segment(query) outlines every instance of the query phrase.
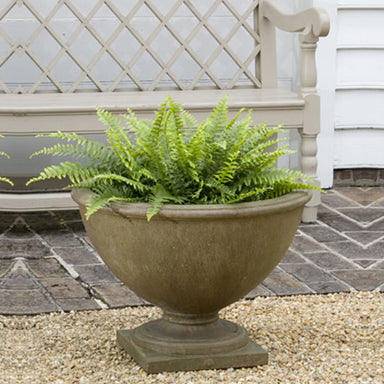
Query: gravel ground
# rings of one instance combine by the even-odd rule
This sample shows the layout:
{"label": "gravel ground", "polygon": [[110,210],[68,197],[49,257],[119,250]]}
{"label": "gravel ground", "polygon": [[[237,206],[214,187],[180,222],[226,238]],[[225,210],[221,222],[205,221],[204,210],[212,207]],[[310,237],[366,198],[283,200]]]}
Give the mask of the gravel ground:
{"label": "gravel ground", "polygon": [[27,383],[73,384],[168,383],[177,384],[218,383],[261,383],[265,384],[290,383],[308,384],[313,383],[335,384],[372,383],[384,384],[384,293],[352,293],[343,294],[260,298],[250,301],[240,301],[222,311],[222,316],[245,326],[254,340],[269,350],[271,360],[267,366],[246,369],[212,370],[148,375],[131,360],[128,354],[117,346],[115,340],[115,330],[122,328],[134,327],[160,315],[160,311],[152,307],[142,307],[84,312],[56,313],[31,317],[10,317],[0,316],[0,384]]}

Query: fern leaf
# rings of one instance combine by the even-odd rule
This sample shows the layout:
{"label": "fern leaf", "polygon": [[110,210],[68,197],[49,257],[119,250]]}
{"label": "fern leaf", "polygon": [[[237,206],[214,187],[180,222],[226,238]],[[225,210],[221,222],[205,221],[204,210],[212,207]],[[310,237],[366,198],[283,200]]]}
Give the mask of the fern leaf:
{"label": "fern leaf", "polygon": [[154,215],[158,213],[163,205],[170,202],[178,204],[182,204],[185,199],[181,197],[171,195],[162,185],[156,185],[152,190],[152,194],[149,199],[150,207],[147,212],[147,220],[149,221]]}
{"label": "fern leaf", "polygon": [[207,119],[209,130],[213,129],[217,131],[217,127],[222,128],[223,128],[227,125],[228,119],[228,97],[226,94],[226,96],[222,98]]}
{"label": "fern leaf", "polygon": [[106,135],[111,146],[112,150],[122,163],[130,172],[134,172],[136,167],[136,162],[134,154],[134,147],[128,135],[121,126],[121,121],[117,118],[111,113],[102,109],[98,109],[97,112],[100,120],[109,127],[106,131]]}
{"label": "fern leaf", "polygon": [[89,160],[90,163],[113,162],[113,153],[111,148],[100,142],[89,140],[75,133],[63,133],[59,131],[57,132],[48,134],[38,135],[35,137],[56,138],[70,142],[76,142],[76,145],[70,144],[65,145],[61,144],[56,144],[51,147],[40,150],[33,153],[30,158],[40,155],[66,156],[71,156],[76,159],[83,158]]}
{"label": "fern leaf", "polygon": [[120,197],[116,196],[106,196],[92,195],[89,199],[86,205],[86,213],[85,215],[87,220],[89,219],[91,215],[98,211],[100,209],[111,205],[111,203],[116,202],[130,202],[133,200],[129,198]]}
{"label": "fern leaf", "polygon": [[12,186],[15,184],[9,179],[5,177],[0,177],[0,181],[3,182],[10,184]]}
{"label": "fern leaf", "polygon": [[218,182],[222,184],[225,184],[232,181],[235,174],[239,166],[238,158],[240,153],[240,151],[236,151],[233,153],[229,154],[228,159],[225,163],[225,166],[221,168],[219,172],[213,176],[216,180]]}
{"label": "fern leaf", "polygon": [[81,164],[77,162],[73,163],[69,161],[63,162],[59,165],[55,165],[47,167],[41,172],[39,176],[31,179],[27,182],[27,186],[34,182],[41,181],[54,178],[61,179],[68,177],[72,183],[77,184],[83,181],[90,179],[94,176],[101,172],[99,169],[92,167],[86,167]]}
{"label": "fern leaf", "polygon": [[68,187],[88,187],[96,194],[89,203],[87,217],[102,207],[117,201],[138,201],[150,203],[150,208],[147,214],[148,219],[158,212],[164,203],[215,204],[260,200],[275,197],[299,189],[318,189],[311,185],[310,179],[300,172],[274,168],[276,160],[282,156],[293,153],[278,135],[284,131],[281,126],[268,128],[267,124],[253,125],[251,111],[243,116],[243,109],[232,119],[228,119],[228,97],[223,98],[205,121],[198,124],[196,119],[171,98],[167,97],[156,112],[154,120],[140,119],[130,110],[119,118],[107,111],[98,108],[97,113],[101,122],[106,125],[107,144],[89,140],[80,135],[58,132],[40,136],[60,139],[64,142],[36,152],[32,155],[70,156],[79,161],[71,162],[67,161],[46,168],[36,177],[31,179],[27,184],[52,178],[68,178],[71,183]]}
{"label": "fern leaf", "polygon": [[135,190],[141,192],[143,192],[150,189],[150,187],[136,181],[120,175],[109,173],[105,173],[107,174],[98,174],[94,176],[93,177],[93,181],[97,182],[101,180],[105,181],[109,181],[123,183],[131,187]]}
{"label": "fern leaf", "polygon": [[76,133],[67,133],[60,131],[56,131],[58,132],[54,132],[46,134],[41,134],[34,136],[37,138],[57,138],[63,140],[65,140],[69,142],[74,141],[78,143],[83,143],[88,142],[86,138]]}

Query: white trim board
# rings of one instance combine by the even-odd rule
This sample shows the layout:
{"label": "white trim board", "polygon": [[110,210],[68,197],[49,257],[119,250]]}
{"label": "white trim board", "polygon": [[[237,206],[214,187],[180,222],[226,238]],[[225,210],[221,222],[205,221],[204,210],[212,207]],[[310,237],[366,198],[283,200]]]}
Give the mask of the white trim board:
{"label": "white trim board", "polygon": [[322,188],[330,188],[333,184],[333,174],[334,164],[333,141],[335,117],[335,95],[336,73],[336,62],[337,30],[336,26],[338,21],[337,4],[336,0],[313,0],[313,5],[325,9],[329,16],[331,21],[331,27],[329,35],[325,39],[321,39],[318,44],[317,59],[318,79],[317,88],[321,98],[321,131],[318,137],[318,173]]}
{"label": "white trim board", "polygon": [[337,5],[339,9],[346,8],[373,8],[377,7],[379,8],[383,7],[384,8],[383,0],[337,0]]}
{"label": "white trim board", "polygon": [[366,4],[362,5],[342,5],[337,8],[340,10],[359,10],[357,11],[363,10],[361,11],[368,10],[382,10],[384,9],[384,5]]}

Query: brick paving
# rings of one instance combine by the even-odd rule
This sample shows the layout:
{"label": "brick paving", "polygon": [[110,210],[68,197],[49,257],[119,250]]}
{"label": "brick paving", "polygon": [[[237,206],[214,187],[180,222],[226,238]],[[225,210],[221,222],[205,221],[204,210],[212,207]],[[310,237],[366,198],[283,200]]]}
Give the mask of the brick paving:
{"label": "brick paving", "polygon": [[[84,230],[77,210],[18,214],[12,213],[0,213],[0,314],[33,314],[57,311],[88,310],[141,305],[145,303],[119,281],[104,264],[93,248]],[[263,296],[345,292],[352,290],[384,291],[384,187],[338,187],[323,195],[318,221],[312,224],[301,224],[292,244],[283,260],[263,283],[247,296]]]}

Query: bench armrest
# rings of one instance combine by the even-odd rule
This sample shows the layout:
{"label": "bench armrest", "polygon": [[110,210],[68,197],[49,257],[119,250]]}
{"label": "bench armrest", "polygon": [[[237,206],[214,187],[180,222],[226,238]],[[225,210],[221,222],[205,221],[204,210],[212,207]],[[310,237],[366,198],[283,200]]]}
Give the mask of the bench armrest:
{"label": "bench armrest", "polygon": [[262,0],[260,4],[260,16],[273,26],[288,32],[300,32],[300,44],[302,56],[301,63],[301,91],[303,95],[316,92],[317,77],[315,55],[319,37],[328,35],[330,28],[330,20],[326,11],[320,8],[310,8],[296,14],[287,14],[282,11],[270,0]]}
{"label": "bench armrest", "polygon": [[261,8],[262,16],[268,19],[278,28],[288,32],[302,32],[306,35],[311,35],[314,37],[326,36],[329,32],[330,26],[330,21],[327,12],[320,8],[311,8],[296,14],[287,14],[283,12],[270,0],[264,0],[261,4]]}

